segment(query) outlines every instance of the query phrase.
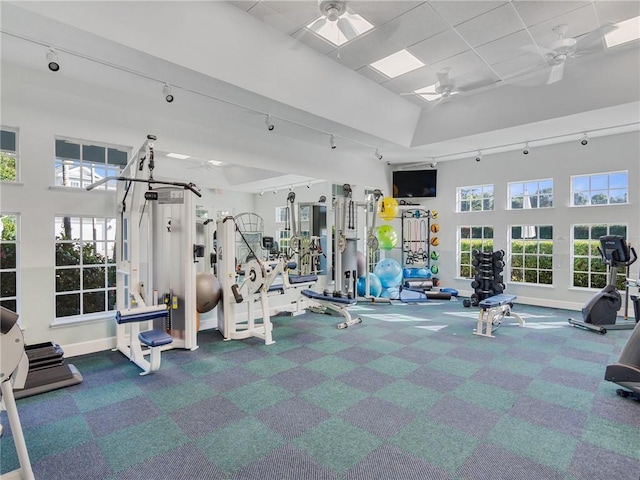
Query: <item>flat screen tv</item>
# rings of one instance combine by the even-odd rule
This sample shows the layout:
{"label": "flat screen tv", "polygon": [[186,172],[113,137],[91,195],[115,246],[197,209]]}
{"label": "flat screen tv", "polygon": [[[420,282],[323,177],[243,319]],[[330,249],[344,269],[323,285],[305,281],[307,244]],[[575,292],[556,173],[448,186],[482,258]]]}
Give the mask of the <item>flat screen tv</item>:
{"label": "flat screen tv", "polygon": [[393,171],[393,198],[415,198],[436,197],[437,189],[437,170],[431,169],[427,170],[417,170]]}

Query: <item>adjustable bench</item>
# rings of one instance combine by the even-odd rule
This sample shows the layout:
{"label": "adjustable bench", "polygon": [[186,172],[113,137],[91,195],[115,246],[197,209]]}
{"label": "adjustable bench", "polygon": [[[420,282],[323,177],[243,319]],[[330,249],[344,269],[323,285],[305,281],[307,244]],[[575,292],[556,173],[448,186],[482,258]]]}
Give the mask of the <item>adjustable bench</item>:
{"label": "adjustable bench", "polygon": [[339,297],[335,297],[331,295],[317,292],[309,289],[305,289],[301,291],[302,295],[317,302],[324,307],[343,316],[345,321],[336,326],[340,329],[346,328],[352,325],[363,322],[360,317],[352,318],[347,308],[356,304],[357,302],[356,298]]}
{"label": "adjustable bench", "polygon": [[494,338],[493,332],[499,328],[505,316],[513,316],[519,323],[521,327],[525,325],[524,320],[517,314],[511,311],[513,303],[517,298],[517,296],[504,293],[487,298],[478,303],[481,308],[478,316],[477,327],[474,333],[476,335]]}

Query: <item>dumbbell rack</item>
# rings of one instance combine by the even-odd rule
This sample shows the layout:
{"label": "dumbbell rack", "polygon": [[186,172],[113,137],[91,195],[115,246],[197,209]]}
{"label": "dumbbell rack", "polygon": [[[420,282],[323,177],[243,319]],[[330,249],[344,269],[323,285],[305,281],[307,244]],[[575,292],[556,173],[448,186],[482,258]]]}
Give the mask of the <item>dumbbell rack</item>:
{"label": "dumbbell rack", "polygon": [[476,272],[471,285],[474,291],[470,298],[472,306],[478,306],[481,301],[494,295],[500,294],[504,292],[505,286],[502,272],[505,265],[504,258],[505,252],[501,250],[493,252],[485,252],[478,250],[474,250],[472,262]]}

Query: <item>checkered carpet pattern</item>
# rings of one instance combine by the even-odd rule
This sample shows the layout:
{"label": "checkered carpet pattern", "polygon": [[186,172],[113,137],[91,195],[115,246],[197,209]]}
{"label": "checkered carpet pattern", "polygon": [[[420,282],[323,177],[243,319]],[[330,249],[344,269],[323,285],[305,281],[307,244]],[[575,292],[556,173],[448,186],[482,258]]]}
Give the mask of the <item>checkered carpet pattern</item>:
{"label": "checkered carpet pattern", "polygon": [[[224,342],[217,331],[200,331],[196,351],[171,350],[163,353],[159,372],[139,377],[139,369],[120,353],[107,351],[69,359],[85,377],[81,384],[16,401],[36,479],[100,479],[355,480],[542,479],[575,480],[638,480],[640,476],[640,402],[617,397],[615,384],[603,381],[605,366],[616,360],[631,331],[611,331],[604,336],[568,326],[567,318],[576,312],[516,304],[514,309],[527,321],[524,328],[508,317],[492,339],[473,335],[478,310],[463,307],[460,301],[436,301],[424,304],[358,304],[351,311],[364,322],[343,330],[335,328],[340,318],[310,312],[297,317],[274,317],[274,345],[266,346],[257,339]],[[19,465],[6,415],[2,413],[1,473],[16,469]]]}

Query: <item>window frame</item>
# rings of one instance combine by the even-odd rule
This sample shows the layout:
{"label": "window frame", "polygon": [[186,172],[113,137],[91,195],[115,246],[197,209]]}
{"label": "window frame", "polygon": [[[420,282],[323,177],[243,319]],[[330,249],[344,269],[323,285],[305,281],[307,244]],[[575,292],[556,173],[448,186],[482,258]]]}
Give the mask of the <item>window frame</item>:
{"label": "window frame", "polygon": [[[461,186],[456,188],[456,213],[474,213],[495,211],[495,184],[483,184],[479,185]],[[473,197],[469,198],[463,197],[464,190],[477,190],[480,189],[480,198],[475,198]],[[479,202],[480,202],[481,209],[473,209],[474,202]],[[485,197],[485,190],[491,189],[491,197]],[[469,202],[469,210],[463,210],[463,205],[465,202]],[[485,208],[485,202],[490,199],[490,208]]]}
{"label": "window frame", "polygon": [[[54,275],[55,283],[53,295],[54,299],[54,324],[59,324],[88,321],[106,317],[117,309],[116,297],[117,293],[117,281],[115,248],[117,243],[116,233],[116,218],[87,215],[75,215],[55,214],[54,219]],[[59,304],[57,299],[65,295],[78,295],[79,299],[78,306],[79,313],[58,316]],[[93,263],[84,261],[86,244],[99,244],[104,244],[104,261]],[[85,294],[104,293],[104,310],[98,310],[87,312],[85,306]],[[103,278],[104,282],[103,286],[85,288],[85,274],[100,268],[104,269]],[[68,216],[71,223],[76,222],[75,226],[81,238],[62,239],[62,232],[58,233],[58,228],[63,228],[60,223]],[[83,234],[87,220],[102,225],[104,234],[99,238],[86,238]],[[79,287],[65,290],[58,290],[58,281],[63,282],[62,272],[71,272],[70,274],[64,273],[73,280],[73,270],[77,270],[76,276]],[[59,251],[59,245],[71,245],[73,252],[76,257],[77,263],[67,263],[59,262],[59,252],[61,256],[66,252]],[[108,233],[109,229],[113,231],[111,238]]]}
{"label": "window frame", "polygon": [[[2,296],[2,290],[0,290],[0,304],[5,307],[6,307],[20,315],[20,216],[18,213],[10,212],[0,212],[0,221],[5,217],[13,217],[15,222],[15,236],[14,240],[4,240],[0,235],[0,243],[2,246],[0,249],[0,255],[4,254],[4,245],[14,244],[15,265],[12,267],[3,266],[0,262],[0,273],[4,274],[13,272],[15,275],[15,283],[14,287],[15,291],[15,295]],[[4,232],[4,224],[2,224],[2,229]],[[14,301],[14,306],[9,303]]]}
{"label": "window frame", "polygon": [[[584,207],[622,205],[629,205],[629,170],[618,170],[616,171],[600,172],[596,173],[577,175],[572,175],[570,179],[570,207]],[[626,174],[626,184],[624,188],[626,197],[626,202],[611,202],[611,190],[622,190],[622,188],[611,188],[611,175]],[[607,203],[591,203],[595,192],[601,192],[606,190],[600,188],[592,188],[591,185],[594,177],[606,176],[607,176]],[[581,178],[587,178],[589,182],[589,189],[576,191],[574,187],[574,182]],[[585,204],[576,204],[576,194],[582,194],[587,191],[587,199]]]}
{"label": "window frame", "polygon": [[[628,223],[613,223],[609,224],[601,223],[580,224],[571,224],[571,249],[570,253],[571,265],[570,269],[571,277],[569,288],[593,291],[601,289],[607,282],[609,270],[607,266],[602,262],[600,254],[596,249],[600,245],[599,240],[600,236],[605,235],[621,234],[626,240],[629,229]],[[618,267],[617,278],[617,283],[618,289],[624,291],[628,267]],[[587,253],[580,255],[576,255],[576,240],[585,240],[589,241]],[[576,239],[576,227],[589,227],[589,239]],[[576,275],[586,275],[587,281],[587,286],[576,285]],[[576,263],[585,260],[588,266],[586,270],[576,270]],[[601,229],[606,226],[606,231],[602,231],[598,238],[594,239],[592,235],[594,229],[598,228]],[[599,283],[594,283],[595,277],[603,277]],[[620,231],[612,231],[612,227],[616,229],[620,228]]]}
{"label": "window frame", "polygon": [[[102,178],[109,176],[119,176],[129,160],[131,153],[131,148],[123,146],[60,136],[54,137],[54,172],[53,185],[57,188],[66,188],[79,190],[83,190],[89,185]],[[58,155],[58,142],[64,142],[78,147],[79,151],[78,158],[73,158],[62,155]],[[96,162],[90,159],[85,159],[85,150],[92,147],[100,148],[104,149],[104,162]],[[79,171],[79,176],[71,178],[68,185],[64,184],[63,174],[58,172],[59,169],[64,169],[67,165],[71,170],[76,169]],[[96,190],[115,192],[116,188],[116,181],[110,181],[96,187]],[[125,155],[125,160],[118,162],[109,162],[110,152],[112,150]],[[104,174],[103,176],[96,174],[96,170],[102,170]],[[90,172],[91,176],[87,180],[85,171]]]}
{"label": "window frame", "polygon": [[11,127],[2,125],[0,127],[0,131],[13,133],[15,136],[15,150],[11,151],[8,149],[4,149],[0,146],[0,153],[9,153],[14,159],[15,167],[15,179],[11,180],[5,179],[0,179],[0,183],[13,184],[19,184],[21,180],[20,170],[21,172],[19,145],[20,140],[19,133],[19,129],[15,127]]}
{"label": "window frame", "polygon": [[[474,241],[480,241],[480,248],[484,251],[489,245],[490,239],[490,250],[494,251],[495,231],[493,225],[460,225],[456,227],[457,242],[456,249],[456,257],[457,269],[456,278],[461,279],[473,279],[475,268],[472,263],[473,259],[473,251],[478,248],[474,245]],[[463,229],[469,229],[469,236],[464,238],[463,234]],[[463,242],[468,240],[469,244],[469,249],[463,249]],[[473,236],[474,230],[480,229],[481,236]],[[469,276],[464,276],[463,268],[468,268]],[[491,231],[491,237],[485,236],[487,231]],[[463,261],[468,258],[464,264]]]}
{"label": "window frame", "polygon": [[[544,178],[542,179],[536,179],[513,182],[508,182],[507,187],[507,209],[512,210],[519,211],[531,209],[537,210],[539,209],[554,208],[554,178]],[[520,195],[512,195],[512,188],[519,185],[522,185],[522,207],[513,207],[514,200],[520,198]],[[551,192],[548,194],[540,194],[540,182],[551,182]],[[540,206],[541,198],[546,196],[550,196],[550,206]],[[526,185],[535,184],[537,184],[535,193],[529,193]],[[524,204],[525,193],[527,194],[530,200],[530,206],[525,208]]]}
{"label": "window frame", "polygon": [[[554,286],[553,263],[553,225],[509,225],[508,269],[509,277],[508,282],[526,285],[541,286]],[[527,228],[532,227],[536,229],[534,236],[522,237],[522,232]],[[540,281],[542,272],[548,272],[551,277],[551,283],[545,283]],[[551,242],[551,252],[542,252],[541,244],[544,242]],[[542,238],[540,233],[544,229],[550,229],[550,238]],[[522,271],[522,279],[518,280],[514,275],[516,269]],[[550,262],[547,268],[540,267],[542,258]],[[531,278],[531,274],[527,275],[527,272],[535,272],[536,281],[528,281],[527,277]],[[535,267],[529,266],[527,264],[531,257],[535,257]],[[521,243],[521,252],[514,251],[514,244]],[[514,237],[514,230],[520,228],[520,237]],[[514,265],[519,258],[521,265]],[[535,252],[531,251],[531,246],[535,246]]]}

